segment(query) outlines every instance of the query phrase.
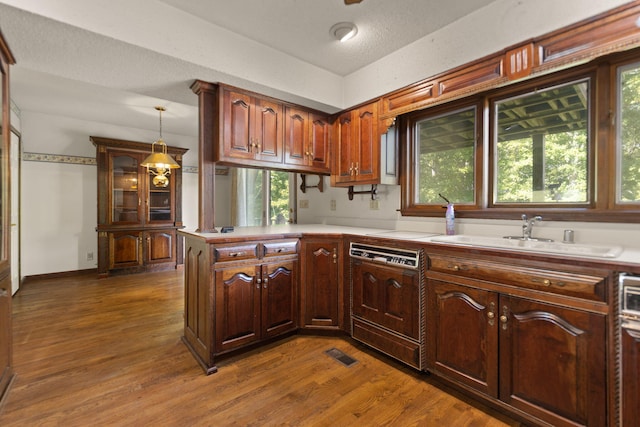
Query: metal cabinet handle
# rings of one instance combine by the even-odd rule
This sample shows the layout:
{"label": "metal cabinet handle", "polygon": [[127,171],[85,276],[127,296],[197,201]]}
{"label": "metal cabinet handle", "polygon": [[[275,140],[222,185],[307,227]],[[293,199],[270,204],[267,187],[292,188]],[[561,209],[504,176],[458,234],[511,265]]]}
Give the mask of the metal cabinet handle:
{"label": "metal cabinet handle", "polygon": [[333,248],[333,253],[332,257],[333,259],[333,263],[336,264],[337,262],[337,257],[338,259],[337,252],[337,248]]}
{"label": "metal cabinet handle", "polygon": [[235,252],[229,253],[230,258],[231,257],[236,257],[243,256],[247,253],[243,251],[239,251],[241,252]]}
{"label": "metal cabinet handle", "polygon": [[256,278],[256,289],[260,289],[262,280],[260,278]]}
{"label": "metal cabinet handle", "polygon": [[268,282],[268,278],[264,278],[263,281],[263,289],[267,289]]}
{"label": "metal cabinet handle", "polygon": [[491,301],[489,311],[487,314],[488,321],[489,325],[493,326],[495,322],[495,303]]}
{"label": "metal cabinet handle", "polygon": [[503,313],[500,317],[500,321],[502,324],[502,328],[503,330],[507,330],[508,314],[508,308],[509,307],[505,306],[503,308]]}

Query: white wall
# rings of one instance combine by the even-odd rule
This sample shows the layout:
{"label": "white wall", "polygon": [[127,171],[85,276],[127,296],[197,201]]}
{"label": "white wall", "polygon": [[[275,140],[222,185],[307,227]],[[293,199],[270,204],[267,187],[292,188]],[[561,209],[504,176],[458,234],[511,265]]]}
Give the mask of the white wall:
{"label": "white wall", "polygon": [[[298,224],[324,224],[431,232],[445,234],[444,208],[440,218],[403,217],[397,211],[400,207],[400,186],[378,185],[378,209],[370,209],[370,195],[355,195],[353,201],[348,200],[347,188],[329,188],[320,194],[317,189],[309,189],[305,195],[298,188]],[[631,248],[640,248],[640,224],[544,221],[543,213],[543,221],[535,225],[532,236],[562,241],[564,229],[574,229],[576,243],[600,244],[616,244]],[[515,212],[513,220],[456,219],[456,233],[489,236],[521,235],[521,221]],[[301,200],[309,200],[309,208],[299,208]],[[368,190],[372,186],[356,186],[354,190]],[[336,210],[331,210],[331,200],[335,200]]]}

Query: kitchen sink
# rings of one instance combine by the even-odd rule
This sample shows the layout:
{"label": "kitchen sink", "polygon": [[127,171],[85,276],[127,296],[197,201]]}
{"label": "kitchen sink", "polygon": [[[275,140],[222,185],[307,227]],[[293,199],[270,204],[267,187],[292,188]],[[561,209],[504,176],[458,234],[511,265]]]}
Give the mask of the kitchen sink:
{"label": "kitchen sink", "polygon": [[599,258],[614,258],[620,255],[624,249],[621,246],[615,245],[583,244],[565,243],[532,239],[528,240],[508,238],[465,235],[455,235],[451,236],[439,236],[431,238],[431,242],[478,247],[485,247],[505,249],[528,252],[559,254],[570,256],[590,257]]}

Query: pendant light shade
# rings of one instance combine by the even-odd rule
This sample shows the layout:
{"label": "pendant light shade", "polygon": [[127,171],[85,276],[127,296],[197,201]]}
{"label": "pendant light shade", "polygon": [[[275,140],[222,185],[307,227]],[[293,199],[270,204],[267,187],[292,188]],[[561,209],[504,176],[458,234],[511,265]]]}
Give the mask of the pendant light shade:
{"label": "pendant light shade", "polygon": [[155,109],[159,111],[160,117],[160,138],[152,143],[152,151],[150,155],[146,157],[141,166],[146,167],[148,172],[154,175],[153,184],[157,187],[167,187],[169,183],[168,175],[170,174],[172,169],[180,168],[180,166],[167,152],[167,146],[162,138],[162,113],[166,109],[163,107],[155,107]]}

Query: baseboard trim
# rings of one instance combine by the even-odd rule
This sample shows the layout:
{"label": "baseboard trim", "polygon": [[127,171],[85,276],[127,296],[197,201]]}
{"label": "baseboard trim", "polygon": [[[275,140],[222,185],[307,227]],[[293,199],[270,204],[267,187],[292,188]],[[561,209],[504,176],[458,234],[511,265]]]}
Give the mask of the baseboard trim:
{"label": "baseboard trim", "polygon": [[78,270],[71,271],[59,272],[42,274],[26,276],[22,278],[21,285],[27,284],[32,281],[47,279],[54,279],[71,277],[82,276],[86,275],[91,274],[97,275],[97,268],[90,269]]}

